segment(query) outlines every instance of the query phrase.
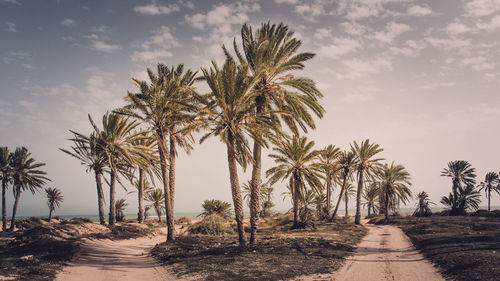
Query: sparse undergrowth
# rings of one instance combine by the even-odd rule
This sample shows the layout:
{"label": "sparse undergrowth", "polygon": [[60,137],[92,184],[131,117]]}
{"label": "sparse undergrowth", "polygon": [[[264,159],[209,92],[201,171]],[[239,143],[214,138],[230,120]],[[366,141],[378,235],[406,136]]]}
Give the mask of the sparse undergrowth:
{"label": "sparse undergrowth", "polygon": [[239,248],[236,235],[217,236],[203,235],[190,235],[182,236],[172,243],[161,243],[151,250],[152,255],[167,265],[171,265],[175,273],[180,277],[192,274],[201,275],[207,280],[283,280],[306,274],[325,273],[333,272],[341,267],[345,257],[352,254],[355,246],[367,232],[366,228],[343,220],[333,223],[318,222],[315,229],[290,230],[291,223],[289,218],[283,215],[277,217],[262,219],[258,242],[254,247],[249,247],[243,250]]}
{"label": "sparse undergrowth", "polygon": [[500,273],[500,217],[459,216],[433,216],[421,218],[408,217],[402,218],[391,218],[387,223],[398,224],[410,238],[415,246],[430,260],[441,267],[445,276],[457,281],[489,281],[498,280]]}

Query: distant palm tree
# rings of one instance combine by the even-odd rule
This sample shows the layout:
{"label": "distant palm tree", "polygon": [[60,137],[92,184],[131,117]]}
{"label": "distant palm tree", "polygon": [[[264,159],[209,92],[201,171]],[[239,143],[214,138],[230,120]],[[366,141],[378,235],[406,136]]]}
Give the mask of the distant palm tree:
{"label": "distant palm tree", "polygon": [[95,177],[98,200],[98,208],[100,224],[105,225],[106,224],[105,215],[105,201],[102,183],[103,172],[109,172],[107,169],[107,159],[104,152],[97,143],[95,132],[84,138],[80,137],[82,134],[72,131],[70,131],[74,134],[74,138],[68,140],[73,141],[73,146],[71,147],[71,151],[63,149],[60,150],[77,159],[81,162],[82,165],[86,166],[86,171],[88,172],[93,171]]}
{"label": "distant palm tree", "polygon": [[413,216],[421,217],[430,216],[432,213],[430,206],[432,203],[429,198],[429,195],[424,191],[418,193],[416,197],[417,197],[418,201],[417,203],[417,207],[413,214]]}
{"label": "distant palm tree", "polygon": [[49,208],[49,213],[48,222],[50,223],[52,218],[52,214],[56,207],[59,208],[63,200],[63,196],[60,190],[56,188],[47,188],[45,189],[47,200],[47,204]]}
{"label": "distant palm tree", "polygon": [[467,210],[474,210],[478,209],[481,201],[480,196],[480,191],[476,190],[474,185],[468,185],[464,188],[460,186],[458,188],[457,196],[450,192],[449,197],[443,196],[440,203],[451,208],[450,215],[465,215],[467,212]]}
{"label": "distant palm tree", "polygon": [[316,215],[318,219],[321,219],[328,218],[328,215],[326,211],[326,205],[327,199],[326,194],[323,191],[315,193],[314,198],[314,203],[316,211]]}
{"label": "distant palm tree", "polygon": [[162,223],[161,222],[161,216],[165,210],[164,206],[164,202],[165,198],[164,193],[162,189],[155,189],[148,192],[147,192],[145,197],[146,201],[151,202],[151,204],[147,206],[150,208],[153,207],[155,210],[157,214],[158,218],[158,222]]}
{"label": "distant palm tree", "polygon": [[368,187],[364,190],[363,195],[363,200],[364,198],[365,202],[363,205],[367,207],[368,211],[368,217],[371,217],[372,215],[377,213],[377,203],[376,205],[378,195],[377,184],[376,182],[372,182],[372,183],[368,185]]}
{"label": "distant palm tree", "polygon": [[294,219],[293,228],[299,227],[299,214],[300,203],[304,200],[307,190],[311,189],[318,192],[322,189],[321,179],[322,169],[320,164],[316,162],[320,151],[313,149],[314,145],[314,141],[310,141],[305,137],[301,137],[293,136],[293,139],[285,139],[280,142],[277,142],[272,154],[268,156],[273,158],[277,166],[266,171],[266,176],[269,177],[269,183],[273,184],[280,180],[288,179],[293,202]]}
{"label": "distant palm tree", "polygon": [[211,199],[213,200],[205,200],[202,204],[203,211],[199,216],[205,217],[208,216],[216,214],[223,218],[229,218],[231,215],[231,207],[230,203],[224,201]]}
{"label": "distant palm tree", "polygon": [[7,230],[7,223],[6,200],[6,194],[7,186],[12,180],[12,170],[10,164],[11,158],[14,154],[10,153],[8,147],[0,147],[0,179],[2,183],[2,230],[5,231]]}
{"label": "distant palm tree", "polygon": [[120,199],[116,200],[115,204],[116,220],[118,222],[119,222],[123,221],[125,217],[124,210],[127,205],[126,200],[126,199],[121,198],[123,199]]}
{"label": "distant palm tree", "polygon": [[330,219],[330,221],[334,220],[336,215],[346,187],[351,177],[357,161],[356,155],[351,151],[343,151],[339,156],[338,162],[340,175],[342,183],[341,190],[334,210]]}
{"label": "distant palm tree", "polygon": [[376,175],[379,181],[378,184],[378,195],[381,200],[385,214],[385,218],[389,219],[389,209],[394,207],[400,201],[404,203],[408,202],[411,198],[412,194],[410,189],[411,183],[411,178],[409,173],[403,165],[397,164],[397,165],[392,162],[391,165],[385,164],[382,166],[380,170],[376,171]]}
{"label": "distant palm tree", "polygon": [[447,198],[454,200],[451,205],[451,214],[454,215],[463,211],[458,208],[459,203],[458,201],[460,197],[459,195],[459,191],[461,188],[463,189],[470,185],[475,185],[476,181],[475,180],[476,177],[475,170],[468,161],[460,160],[456,160],[448,163],[448,167],[442,171],[441,176],[446,176],[452,178],[452,190],[453,196]]}
{"label": "distant palm tree", "polygon": [[370,139],[367,139],[358,144],[355,140],[351,146],[351,149],[355,154],[357,158],[357,163],[355,169],[357,172],[357,179],[358,183],[356,199],[356,208],[355,223],[360,225],[361,214],[360,210],[362,189],[364,185],[365,177],[370,177],[375,171],[380,164],[378,163],[385,159],[381,158],[375,158],[373,157],[384,150],[379,145],[374,143],[370,143]]}
{"label": "distant palm tree", "polygon": [[325,174],[326,190],[326,216],[330,218],[331,204],[332,190],[332,186],[334,182],[335,174],[339,172],[338,156],[339,157],[341,153],[339,148],[333,145],[329,145],[322,150],[319,158],[323,168]]}
{"label": "distant palm tree", "polygon": [[46,172],[37,169],[45,165],[45,163],[35,162],[27,148],[23,147],[17,147],[11,159],[10,164],[12,170],[13,188],[15,200],[13,207],[10,229],[10,231],[13,231],[15,226],[15,219],[18,205],[21,193],[26,190],[30,190],[33,194],[41,188],[49,180],[46,176],[45,178]]}
{"label": "distant palm tree", "polygon": [[491,196],[491,192],[492,190],[500,194],[500,181],[499,174],[498,174],[494,172],[488,172],[485,177],[485,180],[478,185],[478,187],[480,187],[479,191],[480,191],[484,190],[488,199],[488,211],[492,211],[490,210]]}
{"label": "distant palm tree", "polygon": [[356,193],[356,187],[353,185],[349,183],[345,186],[344,197],[343,199],[345,204],[345,217],[348,217],[348,206],[349,198],[355,195]]}
{"label": "distant palm tree", "polygon": [[[139,179],[133,182],[134,187],[137,189],[138,195],[138,210],[139,208],[138,217],[138,222],[141,223],[146,219],[145,212],[143,205],[144,196],[149,192],[154,189],[154,188],[145,177],[143,168],[138,170],[140,170],[139,175]],[[141,171],[142,173],[142,182],[141,179]]]}
{"label": "distant palm tree", "polygon": [[[262,216],[266,216],[269,212],[271,205],[274,205],[271,200],[273,188],[267,183],[263,183],[261,186],[260,190],[260,194],[259,198],[261,202],[261,206],[262,210],[260,215]],[[248,181],[242,184],[242,191],[243,199],[247,204],[250,208],[251,204],[251,180]]]}

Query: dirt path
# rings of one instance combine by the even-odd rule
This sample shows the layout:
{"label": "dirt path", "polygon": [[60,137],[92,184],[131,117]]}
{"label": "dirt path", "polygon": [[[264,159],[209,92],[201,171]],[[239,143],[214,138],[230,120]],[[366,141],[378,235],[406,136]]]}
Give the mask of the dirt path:
{"label": "dirt path", "polygon": [[152,258],[148,254],[149,250],[158,243],[165,241],[165,235],[159,235],[152,238],[145,237],[143,238],[113,241],[107,240],[87,240],[82,246],[82,250],[79,256],[70,265],[66,267],[58,275],[56,281],[67,281],[90,280],[94,281],[105,280],[109,281],[116,280],[177,280],[177,278],[169,273]]}

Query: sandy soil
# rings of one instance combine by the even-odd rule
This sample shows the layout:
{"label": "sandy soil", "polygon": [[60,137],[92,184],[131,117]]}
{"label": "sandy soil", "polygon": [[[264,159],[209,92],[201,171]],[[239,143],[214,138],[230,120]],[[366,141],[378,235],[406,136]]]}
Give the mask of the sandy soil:
{"label": "sandy soil", "polygon": [[398,227],[387,225],[372,225],[366,224],[365,226],[369,228],[369,232],[358,246],[355,255],[347,259],[346,264],[336,273],[329,275],[323,275],[305,276],[296,280],[332,280],[359,281],[368,280],[372,281],[383,280],[414,281],[425,281],[444,280],[437,271],[435,267],[424,258],[413,246],[410,240]]}
{"label": "sandy soil", "polygon": [[78,257],[58,274],[56,280],[61,281],[72,280],[70,281],[87,280],[97,281],[100,280],[148,280],[152,281],[159,280],[177,280],[177,278],[156,262],[152,257],[148,256],[149,250],[158,243],[165,241],[165,234],[161,234],[153,237],[113,241],[109,240],[88,240],[83,243],[81,252]]}

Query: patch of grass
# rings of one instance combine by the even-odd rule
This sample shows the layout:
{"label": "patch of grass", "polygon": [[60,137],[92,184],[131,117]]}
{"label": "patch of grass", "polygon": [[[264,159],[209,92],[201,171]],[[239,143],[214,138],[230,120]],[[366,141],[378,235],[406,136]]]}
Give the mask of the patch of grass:
{"label": "patch of grass", "polygon": [[205,217],[200,221],[188,227],[189,232],[193,234],[219,235],[230,234],[234,232],[226,223],[224,219],[217,214],[213,214]]}
{"label": "patch of grass", "polygon": [[500,273],[500,217],[481,217],[461,216],[453,217],[433,216],[431,217],[417,218],[411,217],[391,219],[389,223],[398,224],[410,238],[415,246],[430,260],[441,267],[445,276],[458,281],[488,281],[498,280]]}
{"label": "patch of grass", "polygon": [[176,274],[181,278],[185,275],[195,274],[202,275],[205,280],[283,280],[306,274],[327,273],[333,272],[341,267],[346,256],[351,255],[355,246],[367,232],[366,228],[355,225],[351,222],[343,221],[333,223],[315,222],[316,229],[310,229],[290,230],[291,223],[283,223],[289,220],[282,215],[261,220],[257,245],[242,250],[238,245],[236,235],[217,236],[203,235],[192,235],[182,236],[173,242],[158,244],[150,253],[164,263],[172,266]]}

